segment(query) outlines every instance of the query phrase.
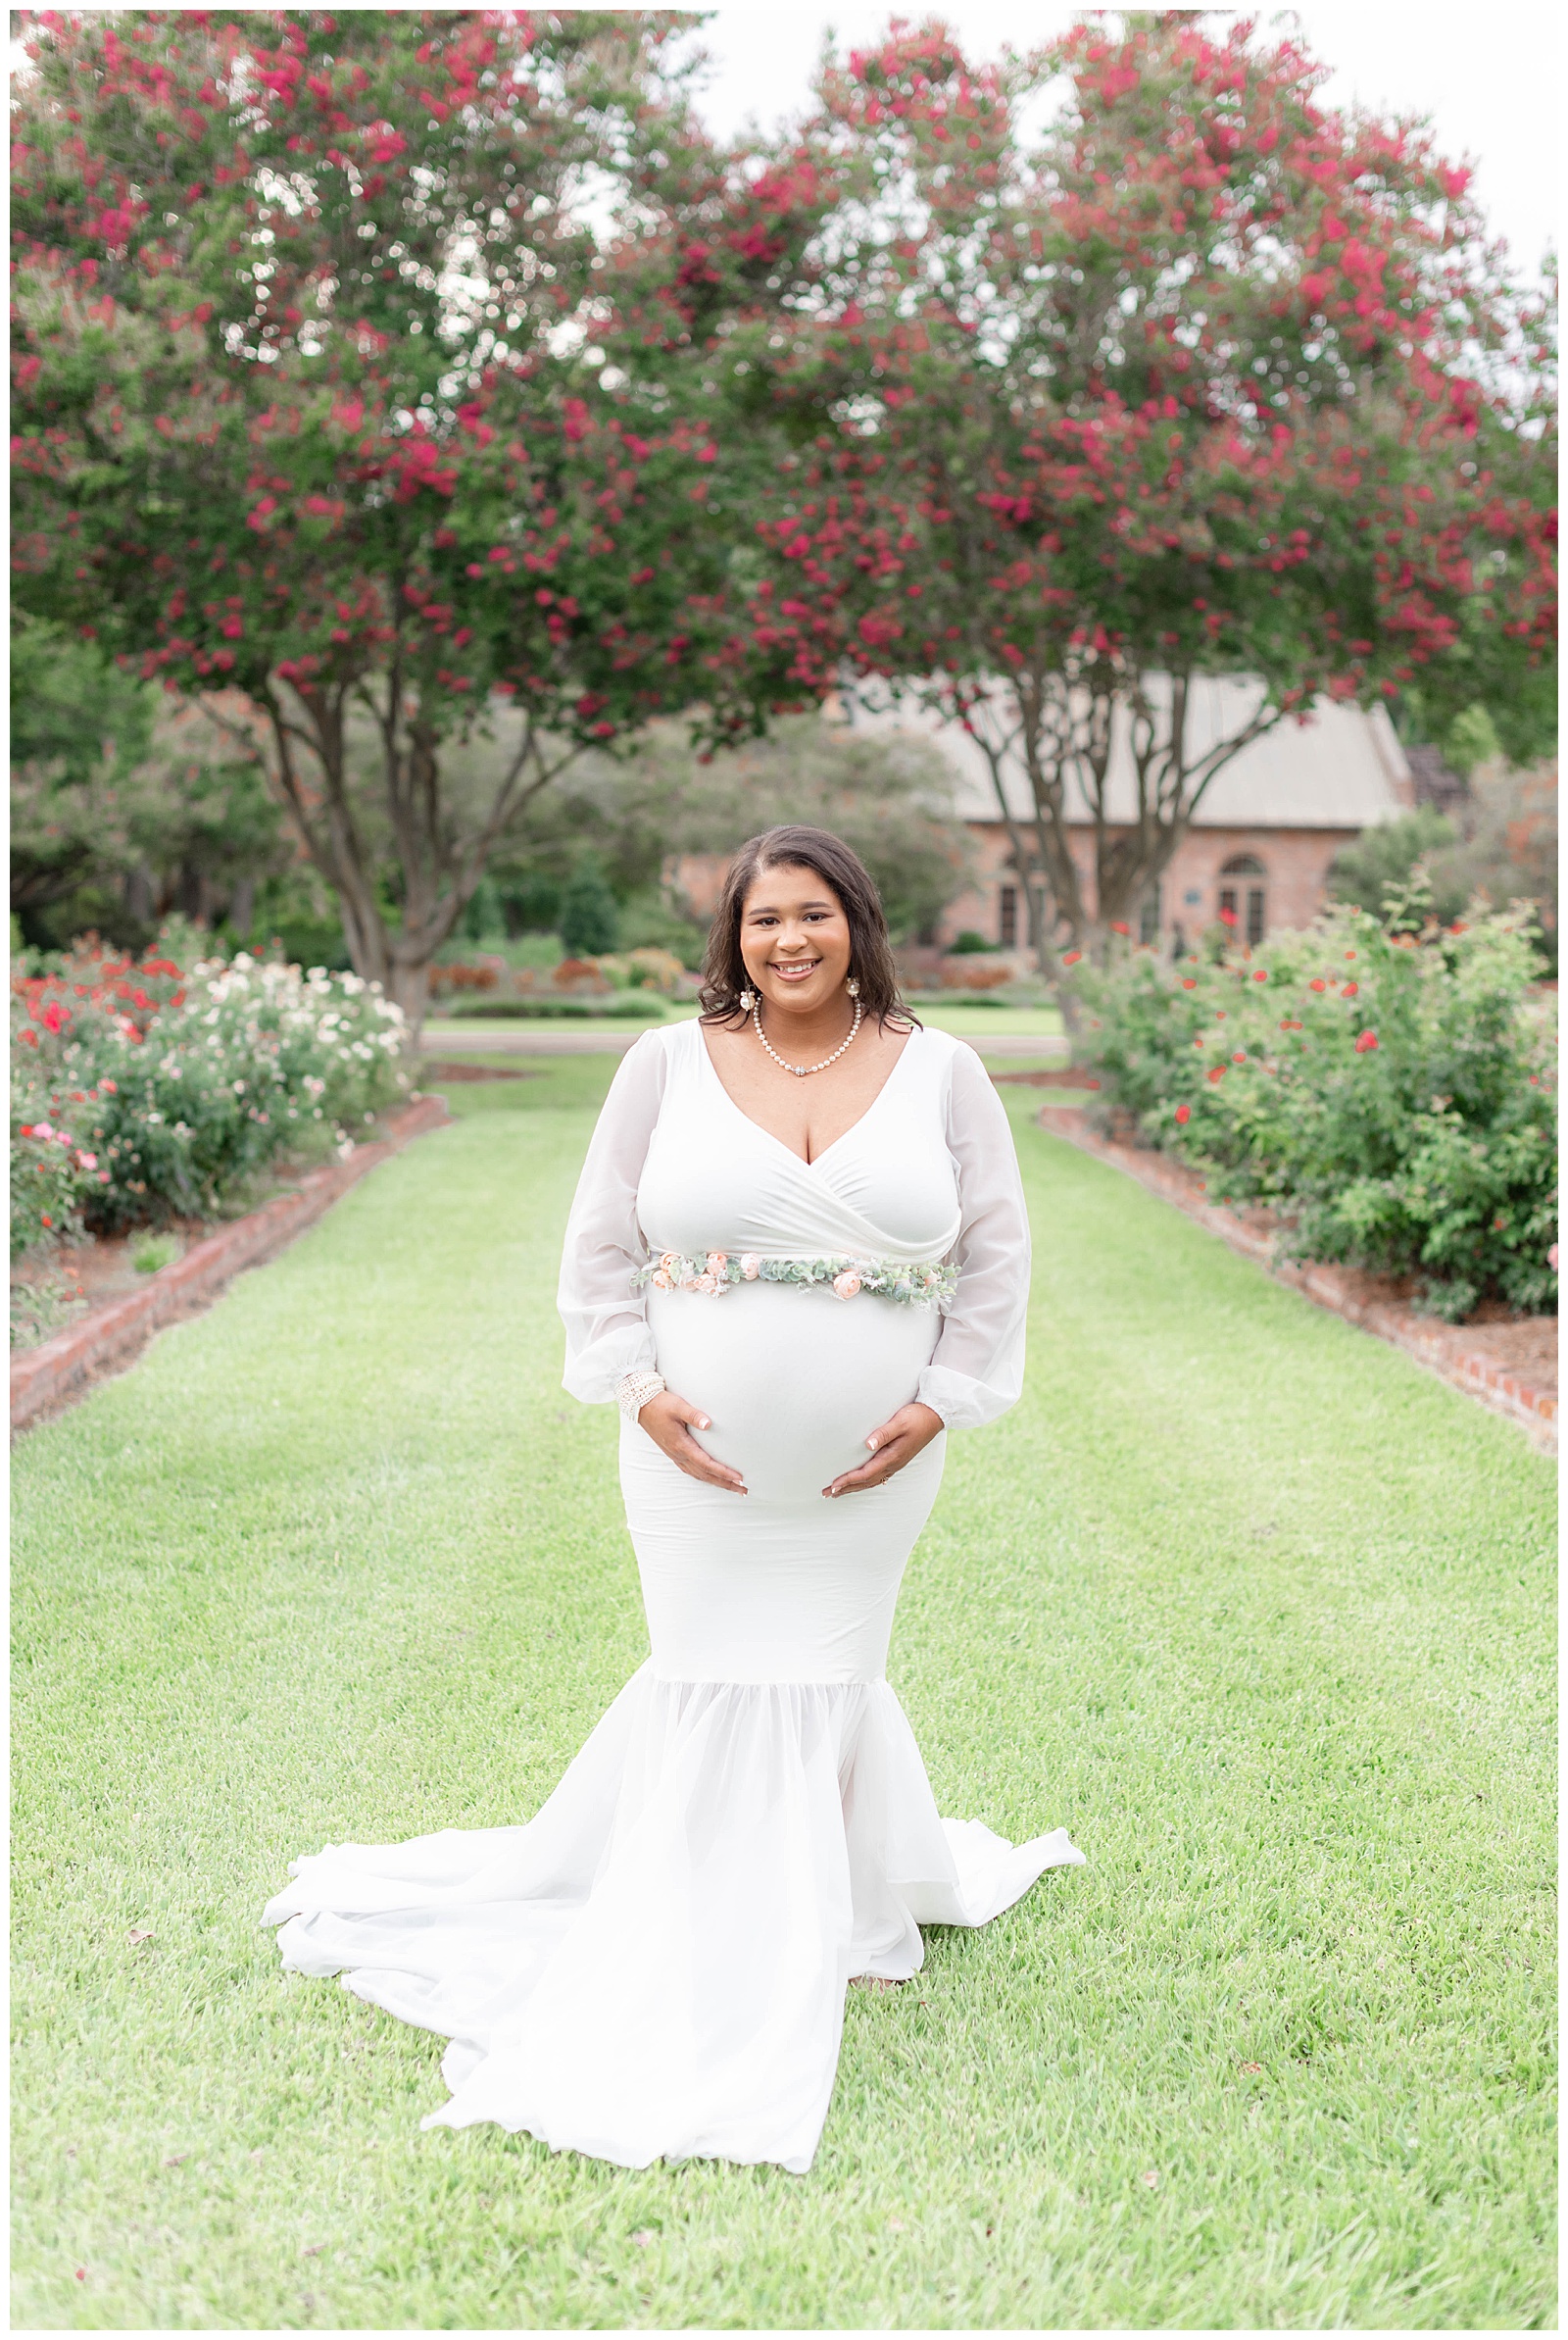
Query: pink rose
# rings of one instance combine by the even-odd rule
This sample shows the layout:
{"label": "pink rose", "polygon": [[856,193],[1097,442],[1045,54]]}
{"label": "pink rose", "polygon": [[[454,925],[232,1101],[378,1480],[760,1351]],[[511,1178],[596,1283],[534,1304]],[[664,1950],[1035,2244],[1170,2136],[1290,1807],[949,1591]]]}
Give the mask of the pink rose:
{"label": "pink rose", "polygon": [[858,1294],[861,1288],[861,1278],[854,1270],[847,1270],[834,1277],[832,1288],[839,1297],[846,1300]]}
{"label": "pink rose", "polygon": [[740,1257],[740,1269],[744,1280],[758,1280],[760,1264],[758,1255],[746,1254]]}
{"label": "pink rose", "polygon": [[710,1272],[704,1272],[692,1280],[691,1288],[702,1294],[712,1294],[717,1288],[717,1277]]}
{"label": "pink rose", "polygon": [[668,1274],[675,1270],[679,1264],[679,1257],[671,1251],[664,1251],[661,1256],[659,1264],[660,1268]]}
{"label": "pink rose", "polygon": [[664,1291],[671,1289],[671,1280],[669,1275],[662,1266],[654,1273],[651,1280],[655,1288]]}
{"label": "pink rose", "polygon": [[77,1157],[78,1164],[84,1169],[90,1170],[97,1169],[97,1158],[95,1154],[78,1150]]}
{"label": "pink rose", "polygon": [[710,1251],[707,1255],[707,1270],[716,1278],[727,1264],[727,1254],[721,1251]]}

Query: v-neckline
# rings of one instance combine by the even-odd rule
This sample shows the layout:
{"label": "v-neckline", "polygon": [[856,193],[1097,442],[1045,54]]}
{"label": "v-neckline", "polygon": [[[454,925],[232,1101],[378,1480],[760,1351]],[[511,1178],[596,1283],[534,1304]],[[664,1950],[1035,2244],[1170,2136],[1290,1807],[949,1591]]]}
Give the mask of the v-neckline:
{"label": "v-neckline", "polygon": [[920,1026],[911,1031],[874,1097],[856,1120],[815,1157],[808,1160],[799,1155],[786,1142],[742,1109],[727,1088],[708,1048],[699,1019],[693,1023],[697,1044],[708,1072],[727,1104],[744,1122],[776,1147],[801,1169],[813,1172],[840,1146],[864,1124],[880,1104],[920,1033]]}

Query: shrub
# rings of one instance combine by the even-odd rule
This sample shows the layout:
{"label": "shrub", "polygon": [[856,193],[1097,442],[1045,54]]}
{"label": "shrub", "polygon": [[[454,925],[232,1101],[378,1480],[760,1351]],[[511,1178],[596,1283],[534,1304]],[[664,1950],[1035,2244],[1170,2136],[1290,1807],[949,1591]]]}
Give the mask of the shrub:
{"label": "shrub", "polygon": [[498,1002],[468,1001],[457,1003],[452,1012],[454,1020],[510,1021],[516,1020],[575,1021],[608,1019],[655,1023],[664,1021],[664,1010],[658,999],[645,990],[597,997],[546,996]]}
{"label": "shrub", "polygon": [[560,932],[568,959],[590,958],[616,950],[619,930],[619,915],[617,902],[597,863],[590,859],[581,862],[562,893]]}
{"label": "shrub", "polygon": [[970,953],[956,954],[943,961],[941,967],[941,981],[944,988],[980,993],[1001,987],[1016,980],[1017,969],[1011,958],[995,955],[988,946],[987,956],[981,961],[979,955]]}
{"label": "shrub", "polygon": [[609,993],[612,987],[610,978],[602,972],[597,960],[569,957],[562,960],[552,971],[552,981],[561,991]]}
{"label": "shrub", "polygon": [[70,961],[62,973],[12,979],[12,1251],[83,1230],[106,1231],[179,1215],[212,1216],[238,1183],[280,1153],[352,1143],[341,1124],[374,1110],[408,1086],[401,1063],[405,1023],[400,1011],[358,976],[250,959],[198,962],[186,975],[167,957],[136,964],[88,952]]}
{"label": "shrub", "polygon": [[[1353,843],[1342,849],[1329,870],[1328,890],[1335,899],[1353,903],[1375,916],[1382,914],[1388,894],[1408,886],[1418,866],[1428,857],[1456,842],[1458,832],[1452,821],[1431,805],[1422,804],[1393,821],[1363,830]],[[1458,918],[1468,895],[1461,894],[1450,901],[1437,896],[1434,906],[1440,917]]]}
{"label": "shrub", "polygon": [[498,987],[502,967],[493,961],[473,964],[452,963],[431,966],[428,987],[432,996],[440,997],[448,993],[494,990]]}
{"label": "shrub", "polygon": [[1446,929],[1396,919],[1389,928],[1357,907],[1337,904],[1304,932],[1276,934],[1260,952],[1163,966],[1146,952],[1073,978],[1084,1014],[1077,1054],[1100,1082],[1101,1103],[1132,1114],[1143,1138],[1204,1170],[1214,1199],[1266,1202],[1281,1209],[1288,1256],[1338,1261],[1416,1280],[1422,1306],[1456,1320],[1489,1296],[1537,1312],[1556,1308],[1553,1018],[1537,982],[1527,905],[1499,915],[1482,908]]}
{"label": "shrub", "polygon": [[623,954],[602,956],[597,963],[601,973],[612,982],[629,989],[652,988],[672,996],[685,971],[682,962],[675,954],[659,947],[650,946],[631,950]]}

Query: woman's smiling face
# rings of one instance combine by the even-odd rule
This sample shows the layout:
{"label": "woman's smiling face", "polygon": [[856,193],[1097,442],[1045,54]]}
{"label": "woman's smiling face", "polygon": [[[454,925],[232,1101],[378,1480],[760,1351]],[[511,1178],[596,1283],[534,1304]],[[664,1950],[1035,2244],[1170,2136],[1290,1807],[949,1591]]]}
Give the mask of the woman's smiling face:
{"label": "woman's smiling face", "polygon": [[820,1010],[839,994],[850,971],[852,945],[849,921],[838,895],[814,870],[787,863],[760,871],[747,892],[740,920],[740,948],[748,978],[765,1003],[789,1014]]}

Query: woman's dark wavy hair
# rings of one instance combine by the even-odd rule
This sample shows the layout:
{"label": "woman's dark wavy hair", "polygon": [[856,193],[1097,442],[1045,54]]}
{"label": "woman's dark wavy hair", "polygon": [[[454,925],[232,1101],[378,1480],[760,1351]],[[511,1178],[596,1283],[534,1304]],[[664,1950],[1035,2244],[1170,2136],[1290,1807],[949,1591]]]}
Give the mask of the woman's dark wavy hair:
{"label": "woman's dark wavy hair", "polygon": [[891,1020],[913,1026],[919,1023],[902,1000],[884,911],[874,880],[855,852],[831,832],[806,824],[778,825],[747,841],[735,854],[710,927],[699,996],[706,1021],[726,1021],[740,1014],[739,996],[748,981],[740,947],[741,919],[746,898],[760,872],[778,867],[803,867],[813,871],[835,894],[846,912],[851,937],[850,973],[858,980],[860,1007],[883,1026]]}

